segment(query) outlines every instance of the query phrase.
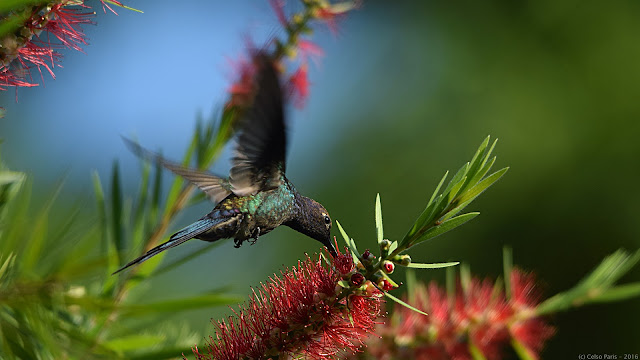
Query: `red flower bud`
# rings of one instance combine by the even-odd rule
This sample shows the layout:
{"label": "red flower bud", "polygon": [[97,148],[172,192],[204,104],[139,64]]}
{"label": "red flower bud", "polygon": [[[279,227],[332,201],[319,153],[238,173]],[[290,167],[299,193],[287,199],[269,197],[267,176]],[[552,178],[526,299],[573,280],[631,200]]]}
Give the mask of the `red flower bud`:
{"label": "red flower bud", "polygon": [[360,273],[354,273],[351,277],[351,281],[354,286],[360,286],[364,283],[365,279],[364,275],[363,275]]}
{"label": "red flower bud", "polygon": [[382,265],[382,267],[385,273],[389,274],[393,273],[395,267],[393,263],[389,261],[385,260]]}

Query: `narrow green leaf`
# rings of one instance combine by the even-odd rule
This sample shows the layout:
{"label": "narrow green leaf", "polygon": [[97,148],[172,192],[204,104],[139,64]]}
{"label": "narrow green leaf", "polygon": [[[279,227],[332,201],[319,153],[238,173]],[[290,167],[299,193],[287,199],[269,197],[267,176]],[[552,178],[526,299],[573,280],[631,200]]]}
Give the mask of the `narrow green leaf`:
{"label": "narrow green leaf", "polygon": [[441,193],[446,196],[447,196],[453,187],[459,183],[467,174],[470,164],[471,163],[467,162],[460,168],[448,184],[444,191]]}
{"label": "narrow green leaf", "polygon": [[474,360],[487,360],[483,353],[481,351],[476,345],[471,342],[469,342],[469,352]]}
{"label": "narrow green leaf", "polygon": [[384,295],[388,297],[392,300],[399,304],[408,308],[409,309],[424,315],[427,316],[428,316],[428,314],[410,305],[396,297],[387,292],[384,292]]}
{"label": "narrow green leaf", "polygon": [[425,208],[420,215],[416,220],[408,232],[400,242],[402,244],[404,244],[409,241],[409,240],[428,220],[428,218],[436,204],[434,204],[434,200],[438,195],[438,193],[448,175],[449,171],[446,171],[444,175],[441,179],[436,188],[432,194]]}
{"label": "narrow green leaf", "polygon": [[[12,267],[15,259],[16,258],[15,254],[9,254],[9,256],[5,259],[0,268],[0,279],[1,281],[8,269]],[[0,259],[2,258],[0,255]]]}
{"label": "narrow green leaf", "polygon": [[481,181],[476,185],[461,195],[458,200],[459,203],[469,203],[467,202],[474,199],[478,196],[494,183],[500,179],[510,168],[506,167],[493,173]]}
{"label": "narrow green leaf", "polygon": [[469,182],[468,188],[469,187],[473,188],[472,187],[476,185],[488,172],[492,167],[496,161],[496,157],[494,156],[491,160],[482,167],[473,177]]}
{"label": "narrow green leaf", "polygon": [[119,353],[127,351],[146,348],[161,344],[166,340],[165,336],[161,335],[143,334],[134,334],[131,335],[114,339],[104,342],[103,345],[110,349]]}
{"label": "narrow green leaf", "polygon": [[[483,168],[487,166],[486,165],[487,159],[489,159],[498,141],[498,139],[495,139],[492,144],[488,151],[486,152],[484,156],[484,160],[481,165]],[[495,160],[495,155],[494,158]]]}
{"label": "narrow green leaf", "polygon": [[161,301],[159,302],[146,304],[124,305],[121,308],[122,313],[128,316],[141,316],[151,314],[156,315],[159,313],[175,313],[178,308],[181,311],[203,308],[207,308],[237,303],[243,299],[237,296],[217,294],[205,294],[203,295],[198,295],[193,297],[174,300]]}
{"label": "narrow green leaf", "polygon": [[461,262],[447,262],[443,263],[431,263],[427,264],[419,263],[411,263],[406,267],[412,268],[429,269],[433,269],[449,267],[458,265]]}
{"label": "narrow green leaf", "polygon": [[482,165],[486,159],[486,151],[490,137],[491,136],[487,136],[478,149],[471,160],[469,168],[467,174],[467,179],[463,187],[461,188],[466,189],[469,184],[471,184],[471,181],[482,167]]}
{"label": "narrow green leaf", "polygon": [[438,184],[436,188],[430,198],[427,204],[431,204],[436,197],[439,191],[447,177],[449,173],[449,171],[446,171],[444,175]]}
{"label": "narrow green leaf", "polygon": [[29,248],[23,255],[20,262],[21,268],[31,270],[35,268],[40,261],[42,252],[44,248],[48,233],[48,228],[50,211],[54,203],[59,195],[62,188],[63,183],[61,180],[56,186],[52,194],[48,197],[46,202],[40,211],[31,221],[34,221],[30,225],[30,232],[27,239],[24,244]]}
{"label": "narrow green leaf", "polygon": [[505,288],[505,292],[508,298],[511,298],[511,274],[513,267],[513,255],[512,248],[508,246],[503,246],[503,269]]}
{"label": "narrow green leaf", "polygon": [[106,2],[113,5],[121,7],[125,9],[141,13],[143,13],[143,11],[130,7],[125,5],[120,2],[118,2],[111,0],[103,0]]}
{"label": "narrow green leaf", "polygon": [[417,284],[418,284],[416,275],[415,270],[409,268],[409,269],[406,270],[406,282],[408,298],[410,299],[414,299],[414,295],[416,288]]}
{"label": "narrow green leaf", "polygon": [[398,247],[398,242],[396,241],[392,241],[392,242],[389,248],[388,253],[390,254],[394,252]]}
{"label": "narrow green leaf", "polygon": [[414,245],[436,237],[445,233],[463,224],[479,215],[479,212],[471,212],[447,220],[440,224],[440,225],[433,228],[424,233],[421,237],[416,240],[413,244]]}
{"label": "narrow green leaf", "polygon": [[626,284],[613,287],[602,293],[594,296],[586,302],[588,303],[604,303],[609,302],[620,301],[636,297],[640,295],[640,282],[636,282],[634,283]]}
{"label": "narrow green leaf", "polygon": [[473,168],[479,168],[481,163],[484,158],[486,158],[485,153],[485,151],[487,147],[490,140],[490,136],[487,136],[480,145],[474,154],[471,161],[470,161],[472,169]]}
{"label": "narrow green leaf", "polygon": [[118,264],[122,264],[123,262],[122,255],[123,257],[125,247],[122,220],[122,215],[123,205],[121,184],[119,172],[119,166],[117,161],[114,161],[112,172],[111,197],[111,219],[113,243],[117,252]]}
{"label": "narrow green leaf", "polygon": [[379,192],[376,197],[375,214],[376,231],[378,244],[382,242],[384,236],[383,235],[383,225],[382,221],[381,204]]}
{"label": "narrow green leaf", "polygon": [[336,223],[340,232],[348,247],[350,251],[354,261],[356,264],[360,262],[360,258],[361,256],[357,249],[354,241],[348,236],[343,228],[340,223],[336,220]]}
{"label": "narrow green leaf", "polygon": [[149,352],[137,353],[133,353],[127,354],[127,359],[132,360],[146,360],[169,359],[180,358],[180,355],[185,353],[190,354],[192,350],[190,347],[185,348],[179,347],[172,348],[165,348],[158,350],[153,350]]}
{"label": "narrow green leaf", "polygon": [[467,177],[466,176],[461,179],[453,186],[452,187],[448,195],[447,196],[447,204],[452,202],[455,197],[461,189],[462,187],[465,183],[467,179]]}
{"label": "narrow green leaf", "polygon": [[537,357],[534,357],[533,355],[527,347],[514,338],[512,338],[511,343],[514,349],[518,355],[521,360],[537,360]]}

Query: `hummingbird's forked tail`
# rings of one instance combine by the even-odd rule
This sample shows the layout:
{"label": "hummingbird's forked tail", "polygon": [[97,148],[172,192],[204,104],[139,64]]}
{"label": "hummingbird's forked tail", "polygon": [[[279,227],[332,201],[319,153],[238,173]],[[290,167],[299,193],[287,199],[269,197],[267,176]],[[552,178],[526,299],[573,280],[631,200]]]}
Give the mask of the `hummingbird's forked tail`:
{"label": "hummingbird's forked tail", "polygon": [[218,220],[210,218],[206,218],[197,221],[194,223],[172,235],[168,241],[149,250],[143,255],[135,259],[113,273],[112,275],[116,274],[134,265],[141,263],[162,252],[163,251],[181,244],[208,230],[220,221]]}

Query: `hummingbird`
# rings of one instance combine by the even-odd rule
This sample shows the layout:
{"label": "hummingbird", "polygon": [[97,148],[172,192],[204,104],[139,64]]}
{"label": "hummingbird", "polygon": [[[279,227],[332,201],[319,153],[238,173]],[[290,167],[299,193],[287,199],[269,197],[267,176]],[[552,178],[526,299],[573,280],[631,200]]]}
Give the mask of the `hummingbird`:
{"label": "hummingbird", "polygon": [[300,194],[285,175],[287,142],[282,90],[274,63],[266,54],[259,52],[254,56],[255,75],[255,94],[252,103],[244,112],[238,124],[238,134],[229,178],[186,167],[166,159],[125,138],[126,145],[139,157],[151,159],[198,187],[216,205],[209,213],[171,236],[168,241],[151,249],[118,270],[114,274],[145,261],[166,250],[177,246],[193,238],[211,242],[226,238],[234,238],[235,247],[240,247],[244,241],[256,242],[260,236],[268,233],[281,225],[287,226],[322,243],[334,256],[336,252],[330,240],[332,221],[326,208],[316,201]]}

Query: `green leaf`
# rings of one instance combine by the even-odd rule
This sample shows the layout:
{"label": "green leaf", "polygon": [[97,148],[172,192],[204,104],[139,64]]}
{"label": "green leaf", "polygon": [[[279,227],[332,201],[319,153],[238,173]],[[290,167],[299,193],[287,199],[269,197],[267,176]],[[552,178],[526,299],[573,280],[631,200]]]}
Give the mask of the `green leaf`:
{"label": "green leaf", "polygon": [[111,197],[111,219],[113,243],[117,252],[118,264],[122,264],[123,262],[122,255],[123,257],[125,246],[122,219],[122,193],[118,162],[114,161],[112,172]]}
{"label": "green leaf", "polygon": [[429,200],[425,208],[420,215],[416,220],[408,232],[400,242],[400,244],[405,245],[410,239],[414,235],[423,227],[429,222],[432,213],[434,208],[441,199],[443,197],[437,195],[440,189],[447,177],[449,172],[447,171],[442,178],[436,188]]}
{"label": "green leaf", "polygon": [[478,196],[494,183],[502,177],[509,169],[508,167],[502,169],[495,172],[481,181],[476,185],[467,191],[462,194],[458,200],[459,203],[467,203],[474,199]]}
{"label": "green leaf", "polygon": [[340,223],[336,219],[336,223],[340,232],[348,247],[351,253],[353,259],[356,264],[360,262],[361,255],[360,254],[357,249],[355,242],[348,236],[343,228]]}
{"label": "green leaf", "polygon": [[467,175],[467,180],[463,189],[466,189],[467,185],[473,184],[473,180],[475,179],[477,174],[479,170],[481,170],[487,158],[488,154],[486,151],[490,137],[491,136],[487,136],[483,142],[482,142],[471,161]]}
{"label": "green leaf", "polygon": [[417,286],[418,283],[415,271],[412,269],[407,269],[406,272],[406,282],[408,298],[413,300],[414,296],[415,290],[418,285]]}
{"label": "green leaf", "polygon": [[411,245],[413,245],[429,240],[445,233],[463,224],[479,215],[479,212],[472,212],[468,213],[454,217],[443,222],[439,225],[435,227],[428,230]]}
{"label": "green leaf", "polygon": [[216,294],[205,294],[192,297],[174,300],[161,301],[157,303],[124,305],[120,308],[124,316],[142,316],[152,314],[156,315],[160,313],[174,313],[179,310],[181,311],[233,304],[242,300],[242,298],[237,296]]}
{"label": "green leaf", "polygon": [[473,359],[474,360],[487,360],[483,353],[481,351],[476,345],[471,342],[469,342],[469,351]]}
{"label": "green leaf", "polygon": [[449,173],[449,171],[446,171],[444,175],[440,181],[432,195],[429,200],[427,204],[431,204],[436,197],[439,191],[447,177]]}
{"label": "green leaf", "polygon": [[419,263],[411,263],[406,267],[412,268],[429,269],[433,269],[449,267],[458,265],[461,262],[447,262],[443,263],[431,263],[427,264]]}
{"label": "green leaf", "polygon": [[382,221],[381,204],[379,192],[376,197],[375,214],[376,231],[378,244],[382,242],[384,236],[383,235],[383,225]]}
{"label": "green leaf", "polygon": [[511,298],[511,277],[510,275],[512,271],[513,267],[513,253],[511,247],[507,246],[503,246],[503,272],[504,276],[505,292],[508,298]]}
{"label": "green leaf", "polygon": [[176,347],[174,348],[169,348],[157,350],[149,352],[141,353],[127,354],[127,359],[132,360],[146,360],[169,359],[180,358],[179,354],[191,353],[192,349],[188,347],[187,348],[181,347]]}
{"label": "green leaf", "polygon": [[524,345],[520,342],[514,338],[512,338],[511,344],[521,360],[537,360],[537,357],[534,357],[525,345]]}
{"label": "green leaf", "polygon": [[602,293],[593,297],[586,302],[588,303],[603,303],[626,300],[635,297],[640,296],[640,282],[636,282],[634,283],[626,284],[613,287]]}
{"label": "green leaf", "polygon": [[631,255],[624,250],[619,250],[614,253],[606,257],[594,270],[571,289],[561,293],[557,294],[538,305],[535,312],[540,315],[562,311],[585,304],[595,302],[606,302],[623,300],[629,297],[638,295],[638,284],[636,283],[612,287],[613,284],[633,268],[640,260],[640,249]]}
{"label": "green leaf", "polygon": [[143,11],[130,7],[125,5],[120,2],[118,2],[111,0],[103,0],[103,1],[116,6],[121,7],[125,9],[141,13],[143,13]]}
{"label": "green leaf", "polygon": [[384,295],[388,297],[392,300],[399,304],[408,308],[409,309],[424,315],[427,316],[428,316],[428,314],[410,305],[396,297],[387,292],[384,292]]}
{"label": "green leaf", "polygon": [[459,184],[461,180],[465,177],[468,171],[470,164],[471,163],[467,162],[461,167],[451,180],[445,189],[442,193],[443,195],[448,196],[454,186]]}
{"label": "green leaf", "polygon": [[134,334],[131,335],[114,339],[104,342],[103,345],[110,349],[119,353],[132,350],[148,348],[159,344],[165,341],[165,336],[161,335],[143,334]]}

